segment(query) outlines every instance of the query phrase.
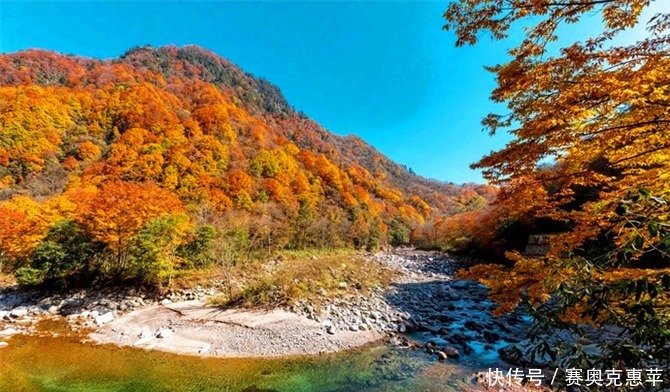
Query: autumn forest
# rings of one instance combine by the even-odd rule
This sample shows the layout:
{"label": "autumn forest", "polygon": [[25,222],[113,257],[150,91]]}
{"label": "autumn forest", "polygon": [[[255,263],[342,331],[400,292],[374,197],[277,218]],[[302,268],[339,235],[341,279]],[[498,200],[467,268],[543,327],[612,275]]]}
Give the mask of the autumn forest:
{"label": "autumn forest", "polygon": [[0,57],[2,76],[2,128],[0,150],[2,186],[1,243],[3,265],[28,284],[44,280],[97,279],[139,279],[159,285],[174,269],[203,267],[212,262],[211,243],[219,240],[235,259],[251,253],[290,249],[351,247],[374,250],[385,244],[408,245],[413,229],[436,218],[482,207],[495,196],[495,188],[486,185],[458,186],[423,179],[394,163],[354,136],[337,137],[291,108],[275,86],[247,74],[217,55],[198,47],[134,48],[117,60],[100,61],[41,51],[28,51]]}
{"label": "autumn forest", "polygon": [[[631,43],[617,41],[617,34],[640,24],[640,16],[651,2],[643,0],[568,1],[564,3],[523,0],[466,0],[449,3],[444,14],[445,30],[456,36],[456,46],[476,45],[485,37],[502,42],[519,21],[531,21],[518,44],[509,50],[509,62],[487,67],[497,80],[490,99],[506,111],[485,116],[481,124],[491,135],[507,131],[513,139],[507,145],[483,157],[473,157],[472,169],[481,170],[488,183],[460,185],[423,178],[404,165],[397,164],[356,136],[336,136],[291,106],[274,84],[250,74],[216,54],[198,46],[137,46],[116,59],[101,60],[43,50],[29,50],[0,55],[0,270],[23,287],[55,288],[139,285],[163,294],[172,288],[174,279],[183,280],[253,262],[256,267],[291,252],[372,252],[408,247],[462,257],[471,263],[456,274],[458,279],[477,280],[487,286],[498,316],[521,311],[533,318],[535,331],[562,330],[580,338],[560,342],[534,339],[531,351],[566,366],[641,367],[668,361],[670,336],[670,13],[656,15],[646,22],[646,37]],[[602,17],[603,25],[598,34],[553,50],[560,26],[575,24],[593,13]],[[614,326],[621,338],[599,343],[597,354],[584,349],[590,329]],[[292,292],[306,290],[292,275],[287,280]]]}

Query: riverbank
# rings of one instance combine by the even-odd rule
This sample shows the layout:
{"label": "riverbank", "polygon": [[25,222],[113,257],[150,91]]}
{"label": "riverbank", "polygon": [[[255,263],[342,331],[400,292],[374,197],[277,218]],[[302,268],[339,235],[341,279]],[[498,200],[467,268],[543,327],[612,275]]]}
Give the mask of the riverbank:
{"label": "riverbank", "polygon": [[243,310],[237,309],[223,310],[200,301],[185,301],[151,306],[128,313],[98,329],[88,336],[97,343],[106,343],[165,351],[181,354],[192,354],[223,357],[267,357],[331,353],[362,346],[382,339],[384,335],[374,330],[360,331],[343,331],[339,333],[328,333],[323,324],[298,314],[281,309],[265,310]]}
{"label": "riverbank", "polygon": [[246,357],[320,354],[344,350],[386,339],[394,346],[424,350],[436,360],[457,360],[468,363],[493,364],[500,361],[498,350],[513,342],[517,342],[527,324],[519,314],[493,318],[490,314],[494,305],[486,299],[486,288],[472,281],[452,280],[453,273],[464,264],[465,260],[432,252],[399,249],[394,252],[366,255],[366,261],[394,271],[393,282],[387,287],[375,286],[367,290],[358,290],[355,282],[340,282],[336,291],[315,299],[301,299],[283,307],[264,310],[223,309],[209,305],[209,301],[221,294],[216,286],[185,289],[160,297],[138,289],[81,291],[49,296],[11,291],[0,294],[0,345],[11,344],[10,335],[35,333],[38,320],[65,318],[74,332],[87,332],[93,342],[188,354],[227,357]]}

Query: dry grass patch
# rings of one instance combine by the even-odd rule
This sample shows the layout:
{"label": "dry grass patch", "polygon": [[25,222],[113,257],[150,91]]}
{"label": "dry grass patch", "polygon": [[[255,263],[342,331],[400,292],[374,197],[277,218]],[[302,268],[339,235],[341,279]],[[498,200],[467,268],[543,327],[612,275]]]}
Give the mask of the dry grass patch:
{"label": "dry grass patch", "polygon": [[0,289],[7,287],[13,286],[17,284],[16,278],[11,274],[7,274],[0,272]]}
{"label": "dry grass patch", "polygon": [[394,271],[363,255],[352,251],[326,252],[283,252],[278,258],[262,263],[249,263],[237,267],[231,273],[231,283],[229,293],[212,299],[210,303],[225,307],[270,307],[290,304],[299,299],[307,298],[317,303],[326,298],[338,295],[343,296],[357,294],[365,294],[375,287],[386,287],[396,275]]}

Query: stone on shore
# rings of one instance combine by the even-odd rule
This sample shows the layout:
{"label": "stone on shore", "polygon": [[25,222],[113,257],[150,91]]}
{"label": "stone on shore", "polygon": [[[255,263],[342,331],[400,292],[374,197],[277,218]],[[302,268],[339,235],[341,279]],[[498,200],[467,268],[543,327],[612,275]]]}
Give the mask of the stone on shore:
{"label": "stone on shore", "polygon": [[17,307],[10,312],[10,317],[15,318],[20,318],[26,316],[28,313],[28,309],[24,307]]}
{"label": "stone on shore", "polygon": [[0,336],[11,336],[20,333],[20,331],[10,327],[11,328],[7,328],[4,330],[0,331]]}
{"label": "stone on shore", "polygon": [[105,313],[95,317],[95,321],[96,325],[101,326],[110,322],[114,319],[114,315],[111,311],[106,313]]}
{"label": "stone on shore", "polygon": [[160,339],[163,339],[171,337],[173,335],[173,331],[169,329],[161,329],[156,333],[156,337]]}

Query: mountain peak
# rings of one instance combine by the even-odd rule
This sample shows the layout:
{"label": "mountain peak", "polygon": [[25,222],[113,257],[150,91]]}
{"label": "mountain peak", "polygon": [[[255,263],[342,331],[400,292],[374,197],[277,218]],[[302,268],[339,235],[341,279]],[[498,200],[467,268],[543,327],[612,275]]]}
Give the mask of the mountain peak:
{"label": "mountain peak", "polygon": [[167,79],[174,78],[183,78],[211,83],[233,89],[240,99],[245,103],[272,114],[288,114],[294,111],[285,99],[278,87],[262,78],[256,78],[251,74],[246,72],[228,60],[209,50],[196,45],[188,45],[181,47],[169,45],[156,48],[147,46],[132,48],[115,61],[122,63],[126,63],[136,67],[144,68],[161,75]]}

